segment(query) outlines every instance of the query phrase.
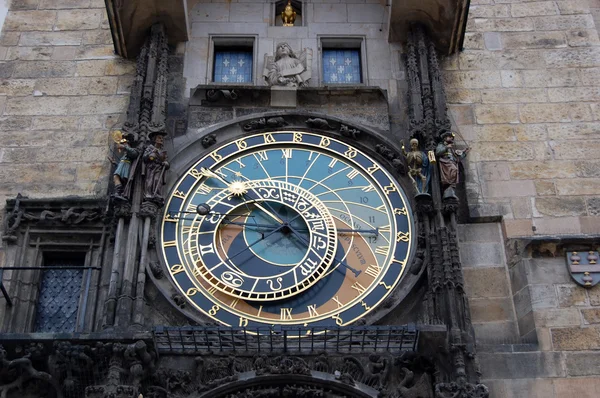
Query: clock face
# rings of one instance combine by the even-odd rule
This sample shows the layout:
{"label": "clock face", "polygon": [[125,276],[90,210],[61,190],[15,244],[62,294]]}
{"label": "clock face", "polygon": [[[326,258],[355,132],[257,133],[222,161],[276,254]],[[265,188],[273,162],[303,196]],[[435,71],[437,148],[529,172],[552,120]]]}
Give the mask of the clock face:
{"label": "clock face", "polygon": [[[312,133],[283,131],[247,136],[219,147],[201,159],[180,178],[168,200],[160,232],[162,253],[175,285],[194,307],[224,325],[251,327],[279,324],[329,327],[349,324],[375,309],[399,282],[412,250],[413,215],[401,187],[385,169],[365,153],[341,141]],[[199,206],[206,211],[202,215],[197,212]]]}

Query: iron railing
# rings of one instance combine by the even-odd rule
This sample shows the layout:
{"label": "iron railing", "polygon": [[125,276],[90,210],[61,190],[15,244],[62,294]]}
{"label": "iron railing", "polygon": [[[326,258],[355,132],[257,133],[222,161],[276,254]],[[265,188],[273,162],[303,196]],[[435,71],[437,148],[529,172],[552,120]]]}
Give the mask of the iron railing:
{"label": "iron railing", "polygon": [[164,354],[184,355],[216,352],[281,353],[294,352],[350,352],[354,353],[367,352],[393,352],[416,351],[419,333],[415,325],[405,325],[403,326],[364,326],[335,328],[317,327],[273,327],[251,328],[225,327],[156,327],[153,332],[155,346],[159,353]]}

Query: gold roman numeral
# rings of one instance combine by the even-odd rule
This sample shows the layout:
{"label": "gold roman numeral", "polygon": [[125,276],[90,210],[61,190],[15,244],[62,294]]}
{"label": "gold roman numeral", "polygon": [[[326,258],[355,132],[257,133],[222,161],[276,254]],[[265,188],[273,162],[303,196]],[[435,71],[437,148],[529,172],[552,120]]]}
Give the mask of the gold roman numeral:
{"label": "gold roman numeral", "polygon": [[280,311],[280,319],[283,320],[292,320],[292,316],[291,311],[292,313],[292,308],[281,308]]}
{"label": "gold roman numeral", "polygon": [[374,279],[377,278],[380,273],[382,269],[382,268],[375,264],[376,265],[369,265],[369,266],[365,272],[368,275],[374,278]]}
{"label": "gold roman numeral", "polygon": [[389,252],[389,246],[377,246],[375,250],[375,252],[376,254],[385,255]]}
{"label": "gold roman numeral", "polygon": [[310,318],[315,317],[316,317],[319,315],[316,309],[316,304],[312,304],[314,305],[309,305],[307,306]]}
{"label": "gold roman numeral", "polygon": [[357,282],[355,282],[351,287],[357,291],[359,295],[365,292],[366,290],[366,288],[359,283]]}

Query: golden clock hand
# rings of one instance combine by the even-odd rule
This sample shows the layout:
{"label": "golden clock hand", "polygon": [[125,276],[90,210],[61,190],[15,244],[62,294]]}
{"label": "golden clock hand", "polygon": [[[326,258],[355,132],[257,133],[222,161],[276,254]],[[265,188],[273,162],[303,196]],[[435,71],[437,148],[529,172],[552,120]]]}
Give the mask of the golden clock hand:
{"label": "golden clock hand", "polygon": [[[200,174],[206,177],[216,178],[226,185],[228,189],[232,187],[235,188],[231,191],[240,192],[240,190],[237,186],[237,182],[231,183],[221,176],[206,168],[201,168]],[[284,222],[281,218],[274,214],[270,211],[260,204],[255,202],[254,205],[270,217],[272,218],[280,224],[284,224]],[[247,194],[242,192],[242,196]]]}

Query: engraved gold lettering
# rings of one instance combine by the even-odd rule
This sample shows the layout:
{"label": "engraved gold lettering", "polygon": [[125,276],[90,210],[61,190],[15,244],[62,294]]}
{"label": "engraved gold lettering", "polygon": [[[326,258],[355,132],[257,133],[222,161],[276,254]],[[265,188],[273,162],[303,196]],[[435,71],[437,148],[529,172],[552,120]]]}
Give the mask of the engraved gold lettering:
{"label": "engraved gold lettering", "polygon": [[180,264],[176,264],[172,266],[170,270],[173,276],[184,271],[184,266]]}
{"label": "engraved gold lettering", "polygon": [[333,168],[337,162],[337,159],[333,158],[328,165],[329,168]]}
{"label": "engraved gold lettering", "polygon": [[316,304],[312,304],[314,305],[309,305],[307,306],[310,318],[315,317],[316,317],[319,315],[316,309]]}
{"label": "engraved gold lettering", "polygon": [[209,315],[214,316],[220,309],[221,308],[217,305],[213,305],[211,309],[209,311]]}
{"label": "engraved gold lettering", "polygon": [[216,152],[211,152],[210,155],[215,161],[219,161],[222,160],[222,156],[215,151]]}
{"label": "engraved gold lettering", "polygon": [[293,142],[302,142],[302,138],[303,139],[302,133],[296,132],[293,135]]}
{"label": "engraved gold lettering", "polygon": [[322,137],[319,143],[319,146],[324,147],[328,147],[330,144],[330,139],[326,137]]}
{"label": "engraved gold lettering", "polygon": [[193,296],[196,294],[197,294],[198,290],[195,288],[189,288],[186,292],[186,294],[188,297]]}
{"label": "engraved gold lettering", "polygon": [[173,217],[170,213],[167,213],[164,218],[164,222],[173,222],[175,223],[179,221]]}
{"label": "engraved gold lettering", "polygon": [[238,140],[235,142],[238,149],[238,150],[242,150],[247,148],[247,143],[242,139],[240,140]]}
{"label": "engraved gold lettering", "polygon": [[197,192],[203,195],[207,195],[208,194],[212,191],[212,187],[209,186],[205,184],[201,184],[197,189]]}
{"label": "engraved gold lettering", "polygon": [[368,311],[372,308],[371,307],[367,305],[364,301],[361,301],[361,305],[365,308],[366,311]]}
{"label": "engraved gold lettering", "polygon": [[292,158],[292,149],[290,148],[286,148],[282,149],[282,158],[286,158],[288,159]]}
{"label": "engraved gold lettering", "polygon": [[397,215],[407,215],[407,211],[406,208],[394,208],[394,214]]}
{"label": "engraved gold lettering", "polygon": [[344,156],[350,159],[351,159],[357,156],[358,152],[353,148],[349,148],[345,153],[344,151]]}
{"label": "engraved gold lettering", "polygon": [[392,259],[392,263],[393,262],[399,263],[401,266],[405,266],[405,263],[407,262],[395,259]]}
{"label": "engraved gold lettering", "polygon": [[267,133],[263,135],[265,136],[264,137],[265,143],[274,143],[276,141],[271,133]]}
{"label": "engraved gold lettering", "polygon": [[239,319],[239,327],[244,327],[248,326],[248,324],[249,320],[247,318],[241,317]]}
{"label": "engraved gold lettering", "polygon": [[163,247],[171,247],[176,246],[176,241],[174,240],[170,241],[166,241],[163,243]]}
{"label": "engraved gold lettering", "polygon": [[181,191],[177,190],[173,193],[173,196],[178,198],[185,199],[185,193]]}
{"label": "engraved gold lettering", "polygon": [[259,156],[259,161],[264,161],[268,160],[268,156],[266,151],[259,151],[258,153],[257,151],[258,158]]}
{"label": "engraved gold lettering", "polygon": [[410,233],[408,232],[398,232],[397,234],[396,241],[399,242],[409,242],[410,237]]}
{"label": "engraved gold lettering", "polygon": [[336,325],[341,326],[343,325],[343,319],[338,315],[340,314],[335,314],[337,315],[333,315],[332,318],[333,319],[336,321]]}
{"label": "engraved gold lettering", "polygon": [[391,192],[395,192],[396,190],[396,188],[394,184],[393,183],[389,183],[391,184],[383,188],[384,192],[389,195]]}
{"label": "engraved gold lettering", "polygon": [[230,304],[230,305],[231,308],[235,308],[236,306],[239,302],[240,301],[239,298],[235,298]]}
{"label": "engraved gold lettering", "polygon": [[376,171],[380,169],[379,165],[375,164],[372,164],[374,165],[367,168],[367,172],[371,175],[373,175]]}
{"label": "engraved gold lettering", "polygon": [[379,281],[379,285],[383,286],[386,290],[389,290],[393,287],[390,285],[385,284],[382,280],[380,283]]}

